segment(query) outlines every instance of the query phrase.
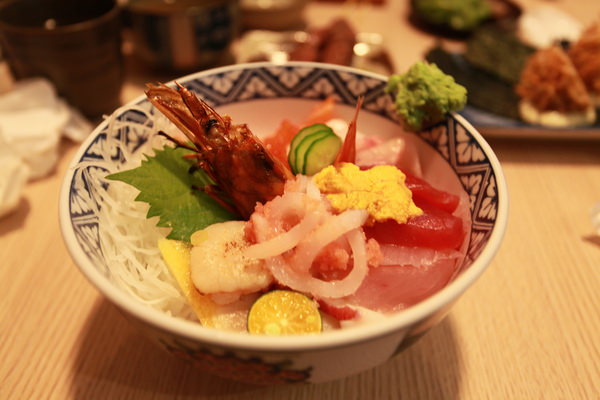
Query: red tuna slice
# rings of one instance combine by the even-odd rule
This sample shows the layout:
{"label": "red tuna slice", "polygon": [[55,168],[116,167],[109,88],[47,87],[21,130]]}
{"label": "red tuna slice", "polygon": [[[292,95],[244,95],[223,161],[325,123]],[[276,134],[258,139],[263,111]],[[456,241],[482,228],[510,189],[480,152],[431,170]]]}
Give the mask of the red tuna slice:
{"label": "red tuna slice", "polygon": [[431,208],[436,208],[451,213],[455,212],[460,200],[458,196],[447,192],[436,189],[424,180],[413,175],[405,172],[406,178],[405,182],[408,188],[411,190],[413,199],[416,205],[420,207]]}
{"label": "red tuna slice", "polygon": [[371,226],[365,226],[364,231],[367,237],[375,239],[379,244],[394,244],[399,246],[420,247],[424,247],[434,249],[459,249],[463,243],[465,232],[463,228],[463,220],[458,217],[444,211],[431,208],[433,209],[424,209],[424,214],[410,218],[405,224],[399,224],[392,220],[381,222],[377,222]]}
{"label": "red tuna slice", "polygon": [[324,313],[331,316],[339,321],[350,320],[355,318],[359,315],[357,310],[347,306],[336,306],[329,303],[323,300],[318,300],[320,310]]}
{"label": "red tuna slice", "polygon": [[389,312],[398,311],[415,304],[433,295],[445,286],[450,280],[455,270],[456,258],[445,258],[430,264],[417,267],[410,265],[399,265],[381,266],[370,269],[369,273],[355,294],[349,298],[349,304],[363,307],[380,312]]}

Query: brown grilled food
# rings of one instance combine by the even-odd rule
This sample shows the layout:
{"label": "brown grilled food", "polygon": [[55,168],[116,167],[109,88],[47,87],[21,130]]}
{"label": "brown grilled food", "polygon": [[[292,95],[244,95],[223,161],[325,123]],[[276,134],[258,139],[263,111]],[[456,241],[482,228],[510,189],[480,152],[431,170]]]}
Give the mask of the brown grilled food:
{"label": "brown grilled food", "polygon": [[578,41],[570,47],[568,54],[589,92],[596,96],[600,96],[600,21],[585,30]]}
{"label": "brown grilled food", "polygon": [[564,50],[558,46],[554,46],[536,52],[528,59],[522,72],[520,81],[516,88],[517,93],[523,100],[528,102],[539,111],[557,111],[566,113],[586,110],[590,105],[590,97],[582,80],[570,59]]}

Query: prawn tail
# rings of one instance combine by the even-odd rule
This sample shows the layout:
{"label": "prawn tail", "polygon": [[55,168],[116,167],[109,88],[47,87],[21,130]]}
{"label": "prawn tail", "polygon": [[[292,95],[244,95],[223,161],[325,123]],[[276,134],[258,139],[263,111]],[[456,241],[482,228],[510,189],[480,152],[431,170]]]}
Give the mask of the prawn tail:
{"label": "prawn tail", "polygon": [[351,163],[355,163],[356,155],[356,139],[357,123],[358,115],[363,103],[363,97],[361,96],[357,99],[357,103],[354,116],[348,127],[348,130],[342,146],[335,160],[334,165],[346,162]]}

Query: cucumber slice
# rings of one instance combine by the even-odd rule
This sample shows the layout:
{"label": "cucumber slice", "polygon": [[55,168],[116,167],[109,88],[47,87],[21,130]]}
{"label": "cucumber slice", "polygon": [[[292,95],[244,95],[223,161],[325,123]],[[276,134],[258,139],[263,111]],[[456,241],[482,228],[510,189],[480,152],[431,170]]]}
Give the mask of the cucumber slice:
{"label": "cucumber slice", "polygon": [[328,134],[315,140],[314,140],[304,154],[303,171],[304,175],[311,176],[317,173],[334,162],[342,145],[342,141],[341,138],[334,134]]}
{"label": "cucumber slice", "polygon": [[306,137],[321,131],[330,131],[332,134],[333,132],[330,127],[324,124],[316,124],[309,126],[302,129],[295,135],[290,144],[290,148],[288,156],[288,162],[293,169],[296,161],[296,151],[298,146]]}
{"label": "cucumber slice", "polygon": [[325,130],[311,134],[305,137],[296,147],[294,151],[295,155],[295,161],[293,165],[291,165],[293,172],[297,174],[301,174],[304,173],[304,165],[306,160],[305,155],[314,142],[331,135],[335,136],[336,135]]}

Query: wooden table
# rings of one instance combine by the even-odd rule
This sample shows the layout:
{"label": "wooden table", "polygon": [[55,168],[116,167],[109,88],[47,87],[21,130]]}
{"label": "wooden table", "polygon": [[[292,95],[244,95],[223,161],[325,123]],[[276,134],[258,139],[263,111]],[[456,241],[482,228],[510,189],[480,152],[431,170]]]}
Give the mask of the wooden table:
{"label": "wooden table", "polygon": [[[590,208],[600,199],[600,141],[495,140],[490,141],[505,169],[510,193],[510,220],[504,244],[488,271],[461,299],[447,318],[412,348],[382,366],[346,379],[325,384],[288,387],[256,387],[243,385],[205,375],[156,348],[126,322],[119,312],[86,281],[72,262],[61,239],[58,223],[58,190],[67,165],[78,146],[66,141],[61,144],[60,164],[50,176],[28,184],[18,210],[0,221],[0,399],[168,399],[172,398],[241,399],[600,399],[600,236],[594,234],[589,217]],[[416,61],[435,39],[404,25],[405,6],[388,0],[387,8],[358,10],[356,20],[362,30],[385,30],[387,40],[395,43],[391,53],[399,70]],[[566,2],[552,1],[586,23],[600,16],[599,2]],[[317,24],[327,22],[334,15],[353,11],[349,6],[311,4],[307,10],[308,19]],[[131,72],[123,96],[127,100],[141,93],[135,71]]]}

